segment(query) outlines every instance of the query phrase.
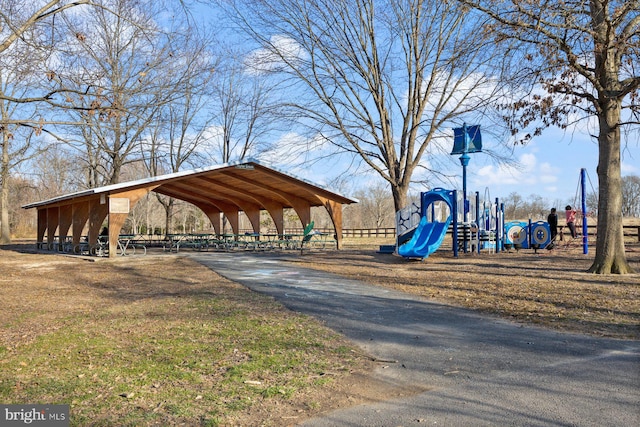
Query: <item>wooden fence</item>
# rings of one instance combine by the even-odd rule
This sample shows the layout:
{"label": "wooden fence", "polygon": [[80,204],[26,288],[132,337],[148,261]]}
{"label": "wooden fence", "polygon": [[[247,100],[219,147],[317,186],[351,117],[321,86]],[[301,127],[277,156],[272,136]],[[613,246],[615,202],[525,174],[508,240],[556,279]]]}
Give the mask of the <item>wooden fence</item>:
{"label": "wooden fence", "polygon": [[636,237],[637,242],[640,242],[640,226],[632,225],[626,225],[628,226],[623,226],[623,232],[625,237]]}
{"label": "wooden fence", "polygon": [[[395,228],[347,228],[343,230],[343,237],[362,238],[394,238],[396,230]],[[623,225],[623,231],[625,238],[636,238],[633,240],[640,242],[640,225]],[[589,236],[595,236],[597,232],[597,226],[593,225],[588,225],[587,227]],[[333,229],[316,229],[322,232],[333,233]],[[295,230],[296,229],[289,230],[288,228],[287,232],[301,232],[303,229]],[[578,232],[581,233],[582,229],[580,226]],[[565,228],[564,233],[568,232]]]}

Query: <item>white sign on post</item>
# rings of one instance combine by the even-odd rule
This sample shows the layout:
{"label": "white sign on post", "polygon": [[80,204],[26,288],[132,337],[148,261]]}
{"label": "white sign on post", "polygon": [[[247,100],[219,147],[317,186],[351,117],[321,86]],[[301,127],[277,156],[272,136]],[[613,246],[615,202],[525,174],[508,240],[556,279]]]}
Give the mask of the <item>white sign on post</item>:
{"label": "white sign on post", "polygon": [[109,198],[109,213],[124,214],[128,214],[130,210],[130,200],[127,198]]}

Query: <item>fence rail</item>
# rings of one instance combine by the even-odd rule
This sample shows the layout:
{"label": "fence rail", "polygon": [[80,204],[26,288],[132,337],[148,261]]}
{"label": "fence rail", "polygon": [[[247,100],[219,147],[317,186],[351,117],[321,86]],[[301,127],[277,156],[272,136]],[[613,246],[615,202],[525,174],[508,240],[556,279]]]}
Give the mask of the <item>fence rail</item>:
{"label": "fence rail", "polygon": [[[343,228],[343,237],[352,238],[395,238],[396,228]],[[623,228],[624,237],[634,237],[640,243],[640,225],[625,225]],[[589,236],[595,236],[597,232],[597,225],[588,225],[587,227]],[[285,230],[289,233],[301,233],[303,229],[302,228],[298,229],[293,228]],[[319,228],[315,230],[322,232],[333,233],[333,229],[325,228]],[[581,227],[578,227],[580,232],[582,231]],[[563,231],[566,233],[566,229]]]}
{"label": "fence rail", "polygon": [[[360,228],[358,229],[343,229],[343,237],[395,237],[395,228],[388,228],[370,229]],[[623,232],[625,237],[635,237],[638,242],[640,242],[640,225],[623,225]],[[597,235],[597,225],[587,225],[588,235]]]}
{"label": "fence rail", "polygon": [[634,237],[634,235],[639,243],[640,241],[640,226],[632,226],[628,225],[630,226],[623,226],[623,232],[625,237]]}
{"label": "fence rail", "polygon": [[[396,228],[347,228],[343,230],[343,237],[368,238],[395,238],[396,232]],[[304,229],[301,228],[286,228],[285,233],[301,234]],[[334,234],[334,228],[314,228],[317,232],[329,233]]]}
{"label": "fence rail", "polygon": [[374,237],[395,238],[396,230],[395,228],[386,228],[368,229],[360,228],[358,229],[343,229],[343,237],[364,237],[369,238]]}

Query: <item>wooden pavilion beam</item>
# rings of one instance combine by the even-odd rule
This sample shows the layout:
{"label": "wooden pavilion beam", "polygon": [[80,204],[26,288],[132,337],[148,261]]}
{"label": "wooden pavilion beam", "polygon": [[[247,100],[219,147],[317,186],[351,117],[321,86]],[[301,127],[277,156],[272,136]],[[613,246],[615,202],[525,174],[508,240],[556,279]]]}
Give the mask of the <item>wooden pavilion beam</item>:
{"label": "wooden pavilion beam", "polygon": [[324,205],[331,219],[334,226],[335,233],[336,249],[342,249],[342,243],[343,235],[342,237],[343,217],[342,204],[329,199],[325,199]]}
{"label": "wooden pavilion beam", "polygon": [[245,213],[251,222],[254,233],[260,233],[260,210],[263,208],[267,210],[276,224],[276,228],[280,229],[283,227],[278,227],[278,223],[282,223],[283,216],[282,212],[283,206],[260,196],[246,193],[243,191],[231,188],[212,178],[206,177],[197,177],[197,179],[206,183],[206,186],[198,186],[204,191],[208,191],[213,188],[218,195],[224,194],[230,200],[235,200],[235,202]]}
{"label": "wooden pavilion beam", "polygon": [[59,207],[57,206],[47,208],[47,249],[50,250],[54,249],[53,247],[55,238],[55,234],[58,228],[59,216]]}
{"label": "wooden pavilion beam", "polygon": [[[289,204],[289,206],[293,206],[292,200],[302,199],[301,197],[289,191],[266,184],[258,180],[245,177],[242,176],[236,172],[230,171],[223,171],[222,173],[225,175],[230,176],[242,182],[247,183],[254,187],[259,188],[277,196]],[[314,199],[318,204],[322,203],[320,199],[313,193],[306,191],[304,191],[308,194],[312,194]]]}
{"label": "wooden pavilion beam", "polygon": [[168,188],[164,186],[155,190],[156,192],[194,204],[196,207],[198,203],[210,204],[217,207],[225,216],[229,222],[235,234],[239,233],[239,207],[235,205],[219,200],[205,197],[192,191],[173,188]]}
{"label": "wooden pavilion beam", "polygon": [[89,213],[90,205],[89,201],[83,201],[72,204],[72,240],[74,248],[79,244],[82,236],[82,233],[87,222],[89,217]]}
{"label": "wooden pavilion beam", "polygon": [[153,190],[158,185],[151,185],[145,187],[127,191],[117,192],[109,194],[108,230],[109,234],[109,258],[115,257],[121,230],[130,212],[139,200]]}
{"label": "wooden pavilion beam", "polygon": [[[312,203],[305,199],[294,195],[286,191],[281,190],[254,180],[245,178],[237,178],[241,179],[245,182],[247,182],[254,186],[275,194],[285,199],[288,203],[296,212],[302,224],[303,229],[311,220],[310,208]],[[236,176],[233,172],[226,171],[225,174]],[[322,203],[322,200],[318,196],[314,194],[318,202]],[[279,231],[279,235],[283,233],[283,225]],[[278,227],[278,222],[276,222],[276,227]]]}

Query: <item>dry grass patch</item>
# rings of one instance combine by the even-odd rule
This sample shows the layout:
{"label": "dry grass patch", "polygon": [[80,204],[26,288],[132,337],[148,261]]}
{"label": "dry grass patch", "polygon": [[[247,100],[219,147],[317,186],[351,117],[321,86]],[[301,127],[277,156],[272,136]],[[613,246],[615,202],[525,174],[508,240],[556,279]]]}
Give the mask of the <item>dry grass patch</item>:
{"label": "dry grass patch", "polygon": [[[527,324],[537,324],[561,330],[618,338],[640,339],[640,274],[626,275],[596,275],[585,273],[593,261],[593,254],[583,256],[581,247],[535,253],[531,250],[494,254],[460,254],[459,258],[453,258],[451,251],[442,250],[422,261],[410,260],[387,254],[377,254],[373,248],[365,250],[361,247],[337,252],[313,252],[292,261],[313,268],[326,271],[415,294],[440,302],[451,304],[505,317]],[[640,271],[640,246],[629,245],[628,260],[636,271]]]}

